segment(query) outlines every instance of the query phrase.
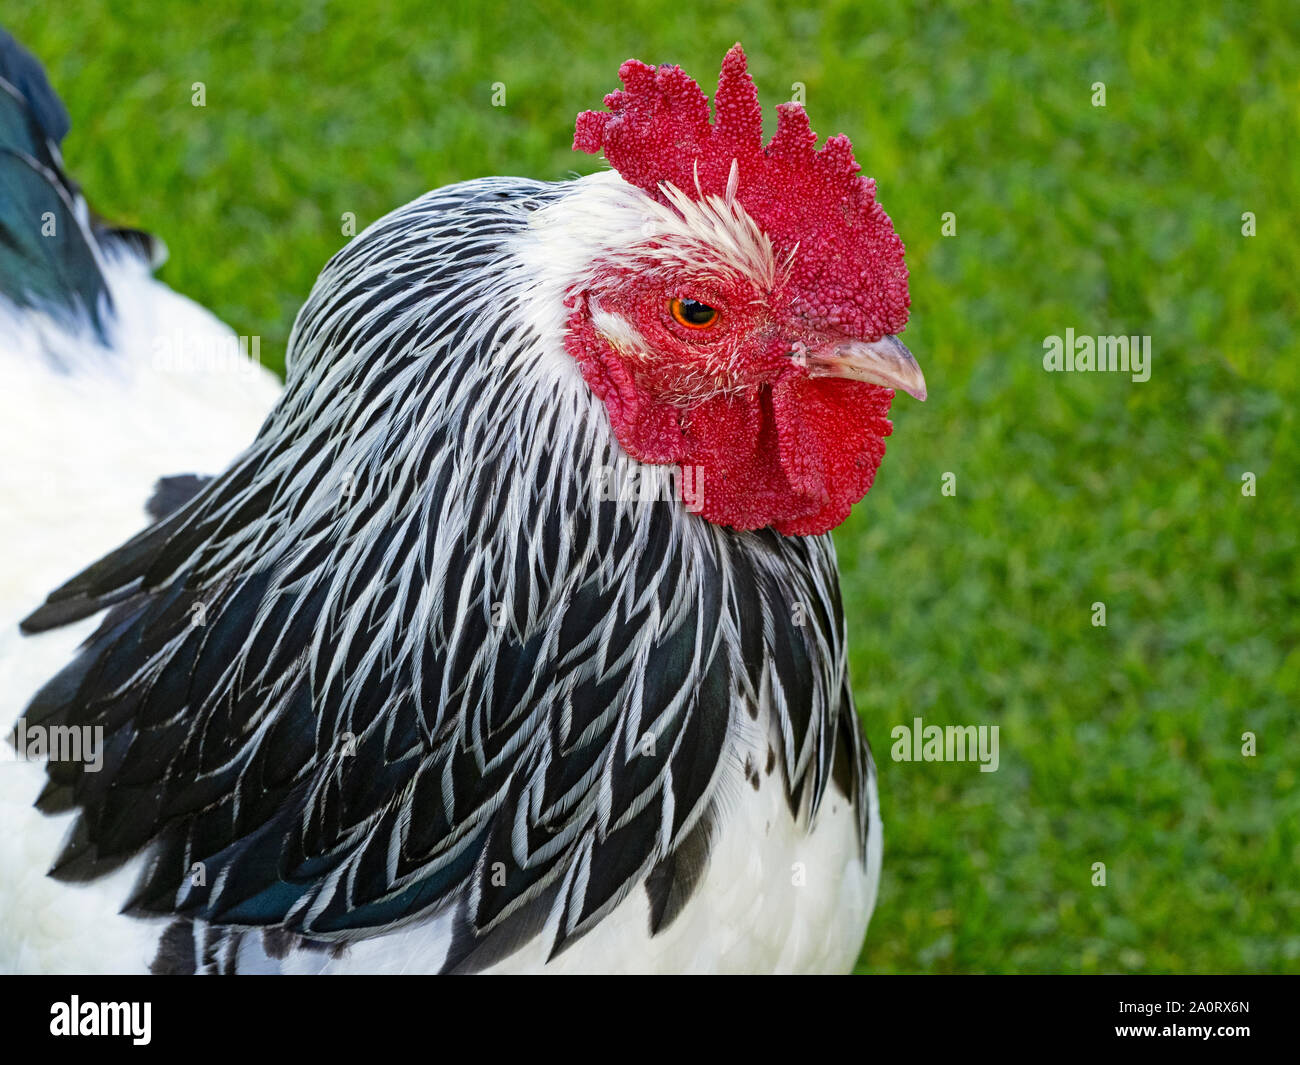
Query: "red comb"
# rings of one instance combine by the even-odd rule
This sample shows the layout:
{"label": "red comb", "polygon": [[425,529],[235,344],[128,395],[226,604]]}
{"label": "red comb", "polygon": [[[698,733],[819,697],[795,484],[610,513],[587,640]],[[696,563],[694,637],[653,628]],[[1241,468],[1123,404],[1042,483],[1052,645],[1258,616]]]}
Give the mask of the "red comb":
{"label": "red comb", "polygon": [[600,151],[625,180],[666,203],[660,186],[670,183],[689,195],[725,195],[733,159],[738,167],[739,184],[736,199],[765,231],[782,260],[798,245],[789,279],[802,294],[803,311],[818,322],[866,339],[901,331],[907,320],[909,302],[903,245],[874,195],[875,183],[860,174],[847,136],[832,136],[819,151],[803,107],[793,103],[779,104],[777,133],[765,147],[762,141],[762,110],[739,43],[724,57],[711,123],[707,96],[679,66],[653,67],[636,60],[625,61],[618,74],[626,89],[605,96],[606,112],[587,111],[577,116],[574,149],[594,154]]}

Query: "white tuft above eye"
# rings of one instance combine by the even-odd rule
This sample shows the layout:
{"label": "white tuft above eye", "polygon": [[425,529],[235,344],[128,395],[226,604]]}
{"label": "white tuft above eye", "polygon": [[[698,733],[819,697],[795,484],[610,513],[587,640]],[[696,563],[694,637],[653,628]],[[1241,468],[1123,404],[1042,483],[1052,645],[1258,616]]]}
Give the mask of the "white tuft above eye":
{"label": "white tuft above eye", "polygon": [[593,301],[589,305],[592,325],[596,332],[615,348],[629,354],[642,354],[648,351],[649,346],[644,338],[634,325],[622,316],[605,310]]}

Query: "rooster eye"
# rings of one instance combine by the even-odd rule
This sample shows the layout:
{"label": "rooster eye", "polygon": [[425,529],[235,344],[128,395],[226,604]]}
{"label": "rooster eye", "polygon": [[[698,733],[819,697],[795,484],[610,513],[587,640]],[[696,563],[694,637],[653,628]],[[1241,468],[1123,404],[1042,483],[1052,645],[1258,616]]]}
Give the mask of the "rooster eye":
{"label": "rooster eye", "polygon": [[697,329],[705,328],[714,324],[718,316],[718,311],[714,308],[698,301],[690,299],[674,298],[670,301],[670,312],[675,321],[688,328]]}

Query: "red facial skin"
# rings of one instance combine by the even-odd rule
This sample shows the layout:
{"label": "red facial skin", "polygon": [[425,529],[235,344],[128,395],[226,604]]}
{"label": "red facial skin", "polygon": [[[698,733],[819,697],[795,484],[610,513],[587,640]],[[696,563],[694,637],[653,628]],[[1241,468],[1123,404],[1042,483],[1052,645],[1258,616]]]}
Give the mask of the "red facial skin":
{"label": "red facial skin", "polygon": [[[781,278],[769,292],[755,279],[716,281],[675,275],[672,267],[647,257],[644,269],[597,265],[591,287],[570,293],[566,346],[595,394],[604,402],[621,447],[640,462],[701,467],[702,518],[737,529],[771,527],[786,535],[819,534],[839,524],[871,486],[883,455],[892,389],[811,374],[797,355],[852,340],[875,341],[906,326],[909,302],[902,244],[874,196],[874,183],[859,174],[847,137],[832,137],[819,151],[802,107],[780,105],[777,133],[766,147],[761,140],[762,113],[739,44],[724,59],[711,123],[707,98],[683,70],[628,61],[619,72],[626,89],[606,96],[607,111],[580,114],[574,144],[579,151],[602,152],[623,178],[666,205],[665,183],[696,197],[726,195],[734,167],[736,201],[769,238]],[[600,335],[591,316],[597,309],[630,322],[645,343],[625,352]],[[715,324],[696,330],[673,321],[669,308],[672,298],[695,299],[720,311]]]}
{"label": "red facial skin", "polygon": [[[787,536],[822,533],[839,524],[871,486],[892,427],[886,416],[894,393],[890,389],[853,381],[813,377],[794,355],[801,343],[808,350],[847,337],[836,331],[819,330],[782,307],[782,292],[770,293],[764,301],[746,283],[727,291],[675,285],[670,275],[611,271],[606,284],[572,298],[566,345],[593,391],[604,403],[620,445],[638,461],[703,469],[703,481],[694,481],[702,518],[740,530],[772,526]],[[646,353],[622,353],[597,332],[591,317],[593,304],[630,322],[646,342]],[[668,307],[673,296],[699,300],[719,310],[715,323],[702,329],[675,322]]]}

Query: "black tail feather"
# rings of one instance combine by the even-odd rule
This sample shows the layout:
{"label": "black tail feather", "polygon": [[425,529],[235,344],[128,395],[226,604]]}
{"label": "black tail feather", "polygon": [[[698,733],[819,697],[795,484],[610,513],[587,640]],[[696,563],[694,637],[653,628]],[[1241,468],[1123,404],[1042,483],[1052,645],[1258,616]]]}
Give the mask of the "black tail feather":
{"label": "black tail feather", "polygon": [[104,336],[104,317],[112,307],[83,202],[75,184],[63,173],[59,146],[69,127],[68,115],[36,59],[4,31],[0,29],[0,294],[19,307],[33,307],[71,317],[87,316],[102,340]]}
{"label": "black tail feather", "polygon": [[39,61],[4,30],[0,28],[0,298],[22,308],[35,308],[71,319],[87,318],[101,341],[106,341],[105,323],[113,308],[102,266],[105,252],[136,255],[155,267],[166,257],[162,244],[147,233],[112,225],[93,215],[78,187],[64,171],[60,146],[70,127],[69,114],[50,84]]}

